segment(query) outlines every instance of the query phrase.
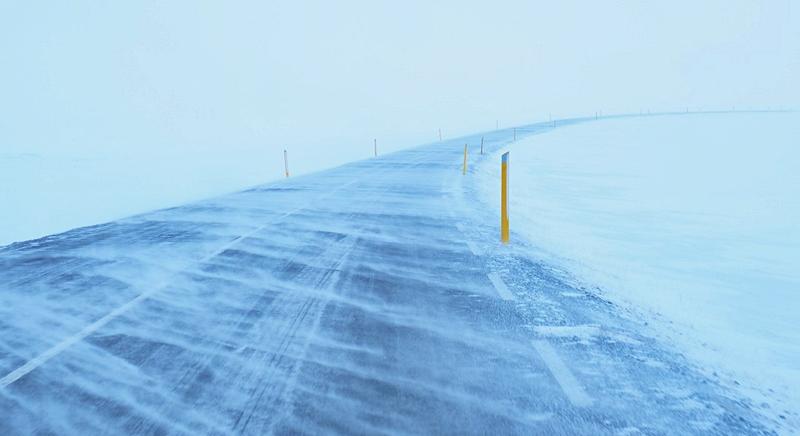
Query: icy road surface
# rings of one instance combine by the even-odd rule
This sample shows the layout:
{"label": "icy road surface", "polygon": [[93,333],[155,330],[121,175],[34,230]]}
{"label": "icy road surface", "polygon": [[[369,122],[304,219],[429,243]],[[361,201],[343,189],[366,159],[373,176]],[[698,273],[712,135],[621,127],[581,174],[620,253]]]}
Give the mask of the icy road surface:
{"label": "icy road surface", "polygon": [[[565,275],[530,257],[531,249],[512,229],[512,246],[499,247],[496,213],[476,201],[475,174],[460,175],[464,142],[470,143],[470,164],[488,157],[478,155],[480,135],[429,145],[218,198],[0,248],[0,434],[286,434],[769,434],[778,425],[755,413],[753,406],[703,375],[681,355],[658,344],[618,308],[571,284]],[[515,133],[505,130],[485,134],[486,154],[507,145]],[[549,129],[549,124],[517,129],[517,138]]]}

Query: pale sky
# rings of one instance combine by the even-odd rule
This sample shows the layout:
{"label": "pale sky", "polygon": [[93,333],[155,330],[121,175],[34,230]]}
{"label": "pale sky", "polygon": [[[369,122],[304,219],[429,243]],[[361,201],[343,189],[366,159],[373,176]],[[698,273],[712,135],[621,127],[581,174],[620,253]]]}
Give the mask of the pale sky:
{"label": "pale sky", "polygon": [[546,119],[549,112],[558,117],[648,109],[790,107],[800,104],[800,6],[788,1],[431,1],[397,2],[133,1],[1,2],[0,11],[0,151],[43,153],[89,153],[99,150],[128,154],[167,150],[178,153],[254,152],[277,158],[269,164],[280,167],[280,150],[287,148],[300,157],[335,162],[371,153],[372,138],[378,138],[382,152],[435,140],[438,127],[448,136],[494,128],[497,119],[503,126]]}

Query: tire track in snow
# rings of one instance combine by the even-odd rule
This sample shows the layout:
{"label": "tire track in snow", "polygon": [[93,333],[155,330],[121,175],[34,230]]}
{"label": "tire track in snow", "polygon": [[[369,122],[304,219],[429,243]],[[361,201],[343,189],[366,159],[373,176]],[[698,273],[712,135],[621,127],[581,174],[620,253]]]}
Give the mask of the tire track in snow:
{"label": "tire track in snow", "polygon": [[[348,257],[355,244],[355,237],[349,236],[324,252],[319,258],[327,261],[320,264],[306,266],[303,280],[297,280],[297,284],[311,286],[315,290],[322,291],[301,301],[300,308],[295,314],[281,336],[281,342],[273,352],[266,366],[270,369],[266,374],[261,374],[258,385],[254,390],[248,401],[249,405],[244,407],[234,423],[233,430],[238,433],[245,433],[260,410],[268,413],[257,417],[266,417],[268,422],[262,423],[262,427],[271,424],[269,418],[275,416],[275,404],[288,387],[293,375],[310,339],[310,334],[302,335],[300,347],[302,351],[296,356],[288,356],[288,350],[293,345],[297,345],[296,340],[300,331],[311,332],[316,325],[329,299],[325,298],[331,290],[329,286],[344,260]],[[286,294],[287,299],[297,299],[296,295]],[[282,365],[286,359],[291,361],[286,365]],[[278,374],[286,375],[279,379]]]}

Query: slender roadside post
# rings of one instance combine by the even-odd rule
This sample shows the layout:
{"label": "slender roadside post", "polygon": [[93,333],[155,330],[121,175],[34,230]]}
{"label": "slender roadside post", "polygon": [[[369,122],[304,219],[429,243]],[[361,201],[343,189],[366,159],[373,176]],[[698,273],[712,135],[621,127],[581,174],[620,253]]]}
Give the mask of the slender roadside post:
{"label": "slender roadside post", "polygon": [[508,163],[509,153],[507,152],[502,155],[501,166],[501,242],[506,245],[509,241],[509,231],[508,208]]}
{"label": "slender roadside post", "polygon": [[377,141],[378,140],[374,139],[374,156],[377,157]]}
{"label": "slender roadside post", "polygon": [[464,149],[464,155],[463,166],[462,175],[466,175],[467,167],[467,149],[468,145],[466,144],[465,144]]}
{"label": "slender roadside post", "polygon": [[442,141],[442,137],[441,128],[439,128],[438,131],[439,140],[440,142]]}
{"label": "slender roadside post", "polygon": [[483,148],[484,142],[484,138],[483,135],[481,139],[480,154],[483,155]]}
{"label": "slender roadside post", "polygon": [[513,131],[513,140],[516,141],[516,128],[514,128]]}
{"label": "slender roadside post", "polygon": [[284,150],[284,154],[285,172],[285,177],[287,178],[289,177],[288,164],[288,155],[287,150]]}

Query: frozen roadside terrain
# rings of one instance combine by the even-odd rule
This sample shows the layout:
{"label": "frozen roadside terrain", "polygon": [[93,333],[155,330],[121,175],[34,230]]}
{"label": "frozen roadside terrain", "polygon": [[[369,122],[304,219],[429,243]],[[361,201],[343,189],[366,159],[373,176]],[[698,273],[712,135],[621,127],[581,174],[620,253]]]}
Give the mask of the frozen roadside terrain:
{"label": "frozen roadside terrain", "polygon": [[[720,377],[750,397],[767,415],[796,424],[800,405],[800,277],[800,115],[796,113],[726,113],[608,119],[555,130],[511,145],[510,196],[511,229],[540,249],[542,258],[575,274],[584,283],[600,286],[603,297],[641,311],[658,333],[701,364],[705,373]],[[494,209],[498,203],[499,154],[480,168],[481,199]]]}
{"label": "frozen roadside terrain", "polygon": [[[240,190],[283,177],[283,153],[274,147],[256,149],[231,145],[212,150],[200,147],[194,151],[190,148],[179,151],[145,149],[138,153],[117,151],[80,151],[68,153],[53,149],[31,154],[24,148],[5,145],[0,150],[0,246],[53,234],[78,227],[102,223],[132,215]],[[289,150],[290,170],[294,176],[372,156],[372,141],[362,144],[315,150]],[[379,152],[384,153],[386,146],[380,144]]]}
{"label": "frozen roadside terrain", "polygon": [[64,231],[77,227],[101,223],[139,213],[229,192],[260,183],[266,178],[257,158],[234,160],[232,154],[207,157],[161,153],[122,156],[112,153],[75,154],[11,152],[1,151],[0,156],[0,202],[3,206],[3,212],[0,216],[0,246]]}

